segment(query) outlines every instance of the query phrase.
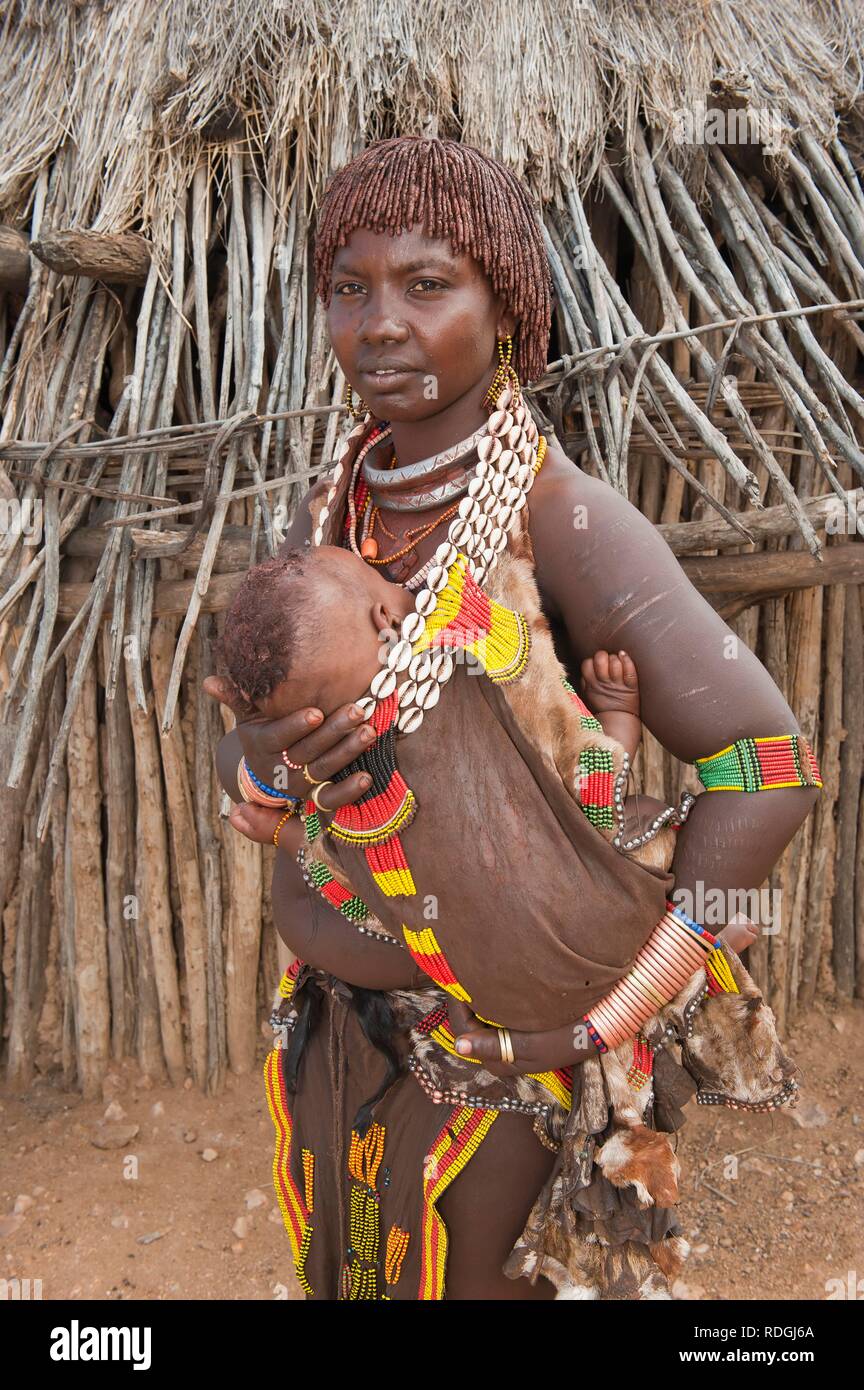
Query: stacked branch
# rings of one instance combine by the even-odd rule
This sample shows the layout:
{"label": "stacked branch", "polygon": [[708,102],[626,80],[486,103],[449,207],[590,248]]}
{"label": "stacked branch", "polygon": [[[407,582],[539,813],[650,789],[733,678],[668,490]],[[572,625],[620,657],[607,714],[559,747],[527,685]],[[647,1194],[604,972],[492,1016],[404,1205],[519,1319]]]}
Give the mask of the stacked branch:
{"label": "stacked branch", "polygon": [[[852,114],[838,135],[835,110],[850,110],[861,85],[855,7],[805,5],[793,35],[777,4],[759,5],[763,42],[755,46],[736,10],[694,4],[602,7],[501,16],[495,84],[484,67],[462,60],[455,93],[414,7],[399,2],[392,14],[402,47],[385,45],[367,7],[321,8],[301,27],[284,6],[244,3],[226,26],[224,8],[189,0],[158,11],[138,0],[95,7],[60,6],[50,23],[27,3],[0,11],[9,66],[0,121],[0,486],[7,524],[0,535],[0,746],[2,750],[0,1035],[7,1077],[25,1086],[37,1069],[61,1068],[66,1082],[94,1095],[111,1060],[134,1054],[146,1071],[219,1091],[227,1070],[254,1066],[258,1027],[277,975],[268,893],[273,850],[249,844],[226,825],[212,757],[226,718],[201,692],[225,609],[248,566],[274,552],[307,486],[331,465],[344,427],[343,380],[312,292],[310,246],[325,176],[372,133],[458,133],[509,162],[531,182],[542,211],[555,290],[554,361],[530,393],[534,409],[576,462],[627,496],[659,529],[693,581],[767,667],[797,715],[826,777],[822,800],[772,875],[788,906],[784,930],[754,948],[756,976],[783,1022],[816,998],[861,995],[864,972],[861,683],[864,481],[864,206],[861,125]],[[708,94],[731,109],[774,105],[782,139],[773,159],[728,145],[680,146],[673,116]],[[647,735],[636,768],[644,790],[672,802],[696,780]],[[482,19],[448,3],[442,12],[462,54],[485,51]],[[586,80],[562,93],[541,49],[543,28]],[[747,51],[746,92],[720,55]],[[659,61],[687,37],[687,64]],[[357,110],[374,111],[375,131],[358,126]]]}

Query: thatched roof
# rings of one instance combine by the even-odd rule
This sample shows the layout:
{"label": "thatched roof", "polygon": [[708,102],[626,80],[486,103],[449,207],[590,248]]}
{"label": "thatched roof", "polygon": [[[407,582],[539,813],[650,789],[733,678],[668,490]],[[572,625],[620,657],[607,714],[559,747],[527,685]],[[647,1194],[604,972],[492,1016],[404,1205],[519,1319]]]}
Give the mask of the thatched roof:
{"label": "thatched roof", "polygon": [[20,217],[40,172],[64,145],[68,152],[67,226],[119,230],[140,226],[167,257],[174,197],[186,188],[202,153],[221,132],[246,137],[266,161],[266,182],[279,210],[287,208],[292,181],[298,172],[313,188],[368,140],[393,131],[457,136],[506,160],[547,199],[564,183],[591,177],[611,137],[630,147],[640,119],[667,142],[672,137],[676,111],[690,110],[709,95],[745,98],[753,108],[777,111],[786,140],[801,129],[828,145],[836,133],[837,113],[847,112],[861,93],[864,76],[864,6],[853,0],[679,0],[535,0],[491,10],[454,0],[229,0],[174,0],[166,6],[143,0],[21,0],[3,4],[3,101],[0,107],[0,214],[6,222]]}

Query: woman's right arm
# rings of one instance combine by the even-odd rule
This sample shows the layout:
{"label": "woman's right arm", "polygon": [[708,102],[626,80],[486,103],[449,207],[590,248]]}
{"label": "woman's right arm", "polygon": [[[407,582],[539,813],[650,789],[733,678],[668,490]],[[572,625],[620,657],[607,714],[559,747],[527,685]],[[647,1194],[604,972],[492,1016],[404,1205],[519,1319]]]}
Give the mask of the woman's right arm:
{"label": "woman's right arm", "polygon": [[401,989],[421,987],[431,982],[414,962],[406,949],[362,935],[355,926],[331,906],[316,892],[308,889],[292,856],[280,848],[275,861],[272,885],[273,919],[280,937],[292,953],[302,960],[351,984],[370,989]]}

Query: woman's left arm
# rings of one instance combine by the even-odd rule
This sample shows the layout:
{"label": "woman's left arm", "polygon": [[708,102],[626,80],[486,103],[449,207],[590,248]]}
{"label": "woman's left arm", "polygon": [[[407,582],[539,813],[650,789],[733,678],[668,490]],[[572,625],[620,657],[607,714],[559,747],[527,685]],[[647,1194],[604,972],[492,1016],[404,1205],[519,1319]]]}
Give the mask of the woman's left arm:
{"label": "woman's left arm", "polygon": [[[693,586],[653,524],[612,487],[587,475],[560,455],[541,488],[542,473],[530,496],[532,537],[538,583],[554,618],[564,626],[578,663],[598,649],[626,650],[635,662],[639,681],[642,721],[663,746],[685,763],[714,754],[740,739],[801,733],[794,715],[763,665]],[[719,908],[710,925],[720,928],[737,909],[737,891],[760,887],[818,798],[818,787],[795,786],[755,791],[713,791],[699,795],[679,833],[672,867],[677,895],[687,889],[694,904],[708,900]],[[545,1068],[583,1059],[573,1049],[572,1028],[531,1037],[532,1071],[542,1050]],[[481,1042],[492,1064],[498,1055],[496,1035],[472,1031],[466,1036]],[[524,1069],[518,1065],[501,1069],[501,1075]]]}

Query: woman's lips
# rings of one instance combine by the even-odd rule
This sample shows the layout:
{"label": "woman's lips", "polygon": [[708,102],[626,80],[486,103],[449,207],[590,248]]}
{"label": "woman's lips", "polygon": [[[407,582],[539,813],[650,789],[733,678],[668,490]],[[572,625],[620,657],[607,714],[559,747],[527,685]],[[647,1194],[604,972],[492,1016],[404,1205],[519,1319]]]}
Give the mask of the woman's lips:
{"label": "woman's lips", "polygon": [[401,389],[415,373],[415,369],[389,369],[380,371],[369,371],[361,374],[363,379],[375,387],[376,391],[381,392],[394,389]]}

